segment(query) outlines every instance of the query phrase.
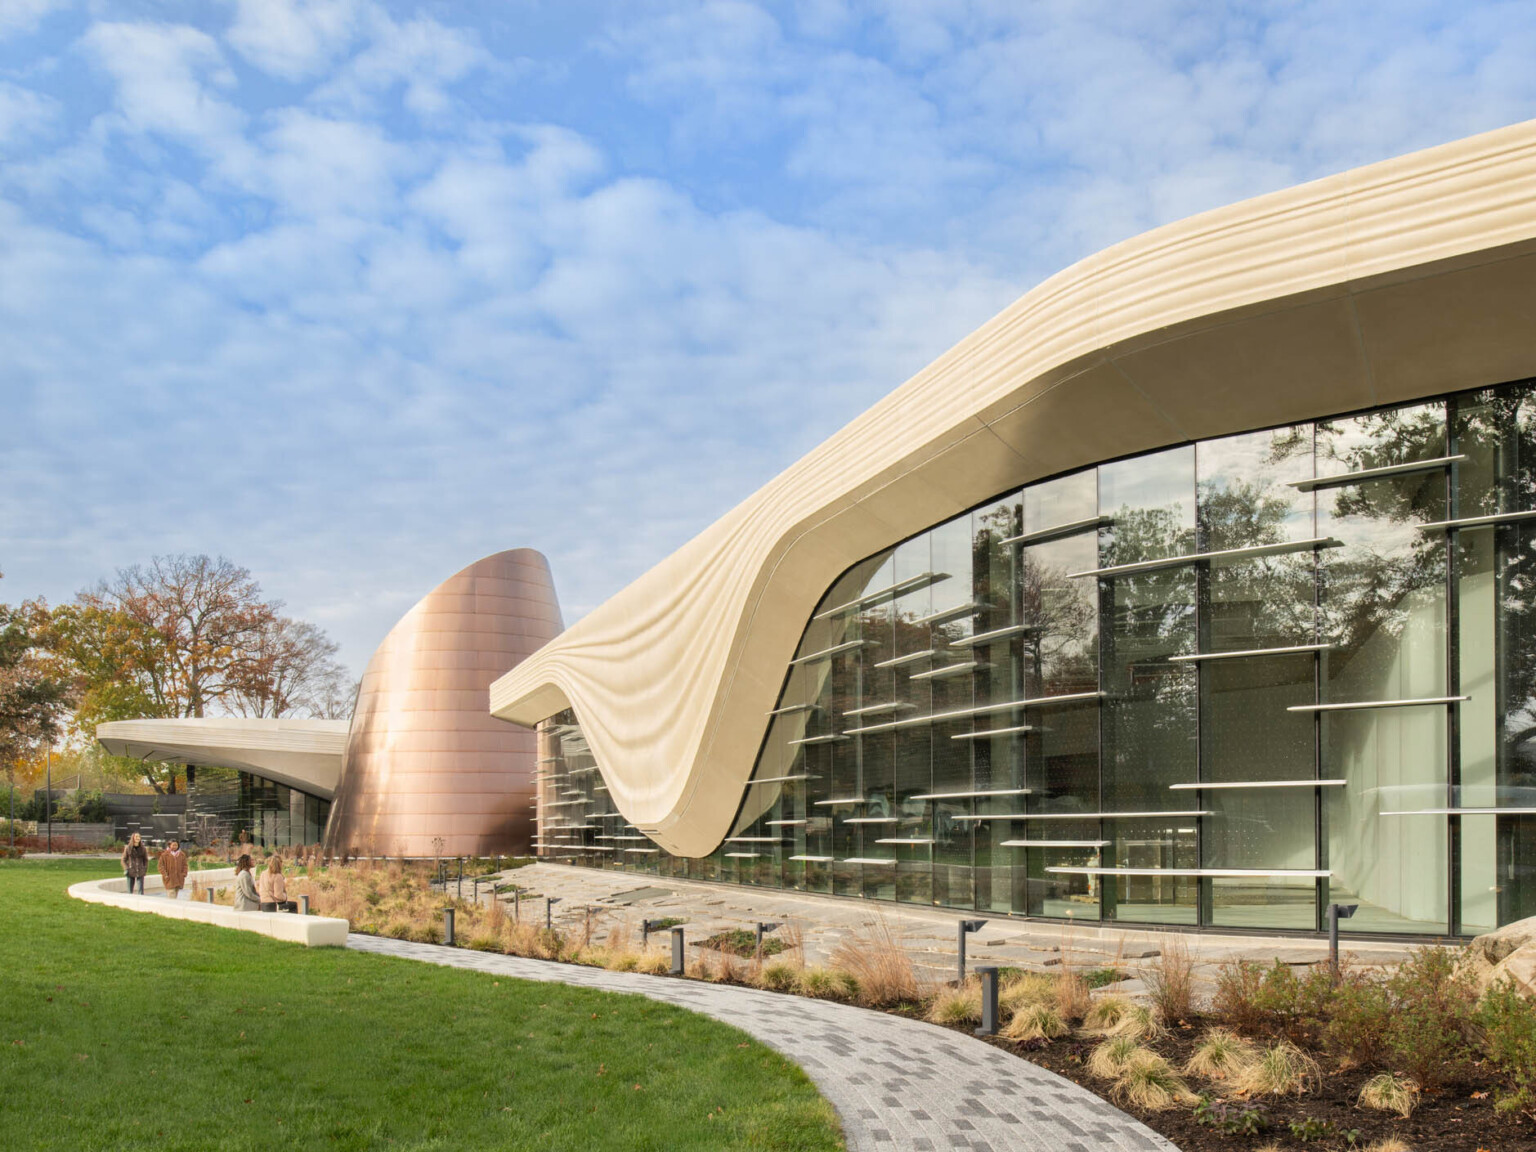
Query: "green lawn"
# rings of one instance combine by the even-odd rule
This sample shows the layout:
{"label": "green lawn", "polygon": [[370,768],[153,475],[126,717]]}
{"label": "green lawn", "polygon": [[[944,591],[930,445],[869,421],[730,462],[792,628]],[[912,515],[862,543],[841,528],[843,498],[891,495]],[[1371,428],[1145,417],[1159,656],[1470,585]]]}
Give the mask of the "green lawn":
{"label": "green lawn", "polygon": [[734,1028],[643,998],[516,981],[339,949],[306,949],[253,935],[86,904],[66,897],[69,882],[117,873],[111,861],[0,862],[0,1144],[7,1149],[500,1149],[815,1150],[843,1148],[834,1113],[798,1068]]}

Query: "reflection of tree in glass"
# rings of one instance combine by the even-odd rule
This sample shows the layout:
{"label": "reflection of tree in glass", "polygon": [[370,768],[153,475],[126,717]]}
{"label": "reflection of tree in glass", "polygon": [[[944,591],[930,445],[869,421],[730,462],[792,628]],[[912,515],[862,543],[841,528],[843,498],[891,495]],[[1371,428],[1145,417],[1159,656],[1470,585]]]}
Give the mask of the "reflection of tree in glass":
{"label": "reflection of tree in glass", "polygon": [[[1224,638],[1241,637],[1244,644],[1258,645],[1275,636],[1297,643],[1310,637],[1314,622],[1313,591],[1315,572],[1311,555],[1284,554],[1213,565],[1211,583],[1213,644],[1222,648]],[[1203,550],[1209,551],[1277,544],[1287,541],[1287,522],[1297,512],[1297,498],[1291,489],[1276,490],[1272,483],[1239,481],[1223,478],[1223,483],[1207,481],[1200,483],[1198,513]]]}
{"label": "reflection of tree in glass", "polygon": [[1091,581],[1070,579],[1062,566],[1043,563],[1026,548],[1021,559],[1022,622],[1033,626],[1037,630],[1024,635],[1036,685],[1049,685],[1053,692],[1081,691],[1097,687],[1097,608],[1093,601]]}

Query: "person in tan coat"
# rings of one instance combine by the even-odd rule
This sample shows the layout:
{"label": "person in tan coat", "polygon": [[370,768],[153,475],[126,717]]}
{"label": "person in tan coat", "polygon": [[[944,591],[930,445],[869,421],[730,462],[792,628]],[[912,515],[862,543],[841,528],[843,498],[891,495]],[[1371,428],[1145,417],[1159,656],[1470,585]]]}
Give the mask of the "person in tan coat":
{"label": "person in tan coat", "polygon": [[172,839],[165,850],[158,855],[156,863],[165,894],[172,899],[178,899],[188,874],[189,862],[186,854],[181,848],[178,840]]}
{"label": "person in tan coat", "polygon": [[266,867],[260,874],[257,883],[261,911],[268,912],[284,911],[289,912],[297,912],[297,902],[286,900],[286,884],[281,857],[275,853],[269,859]]}

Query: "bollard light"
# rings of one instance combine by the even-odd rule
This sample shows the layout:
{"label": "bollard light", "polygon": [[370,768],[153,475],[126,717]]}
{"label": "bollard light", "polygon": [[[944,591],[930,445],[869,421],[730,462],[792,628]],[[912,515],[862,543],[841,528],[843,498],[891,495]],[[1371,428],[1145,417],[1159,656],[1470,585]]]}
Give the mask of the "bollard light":
{"label": "bollard light", "polygon": [[520,889],[514,885],[513,893],[514,897],[514,924],[520,924]]}
{"label": "bollard light", "polygon": [[206,890],[206,896],[207,902],[211,904],[215,903],[215,890],[211,887]]}
{"label": "bollard light", "polygon": [[981,1024],[975,1031],[976,1036],[988,1036],[996,1034],[998,1026],[998,1003],[999,971],[996,965],[983,965],[975,969],[982,982],[982,1005]]}
{"label": "bollard light", "polygon": [[299,910],[301,915],[308,916],[310,913],[310,897],[306,894],[301,894],[299,898]]}
{"label": "bollard light", "polygon": [[451,906],[444,909],[444,926],[443,930],[444,944],[452,947],[455,943],[455,910]]}
{"label": "bollard light", "polygon": [[1337,978],[1339,972],[1338,945],[1338,920],[1352,917],[1358,909],[1358,905],[1332,903],[1327,906],[1327,917],[1329,941],[1329,961],[1331,969]]}
{"label": "bollard light", "polygon": [[958,931],[957,989],[963,986],[965,979],[966,957],[966,937],[968,933],[978,932],[988,921],[984,919],[977,920],[963,920],[959,922]]}
{"label": "bollard light", "polygon": [[683,976],[685,969],[685,956],[684,929],[680,926],[676,926],[671,929],[672,939],[672,963],[670,974],[676,976]]}
{"label": "bollard light", "polygon": [[756,935],[755,956],[758,961],[762,959],[763,939],[765,933],[777,930],[781,926],[775,922],[757,922],[756,927]]}
{"label": "bollard light", "polygon": [[561,898],[550,897],[546,897],[546,930],[552,931],[552,907],[554,903],[560,902]]}

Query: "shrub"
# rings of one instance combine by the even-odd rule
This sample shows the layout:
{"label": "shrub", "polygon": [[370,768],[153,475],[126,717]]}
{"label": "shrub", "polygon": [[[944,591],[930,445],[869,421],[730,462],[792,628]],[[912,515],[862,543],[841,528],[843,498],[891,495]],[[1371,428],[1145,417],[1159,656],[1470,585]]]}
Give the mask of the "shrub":
{"label": "shrub", "polygon": [[1485,1052],[1490,1063],[1511,1081],[1513,1090],[1500,1095],[1499,1106],[1503,1111],[1536,1110],[1536,1007],[1506,981],[1500,981],[1485,994],[1476,1018],[1483,1031]]}
{"label": "shrub", "polygon": [[1330,1017],[1324,1029],[1322,1038],[1326,1050],[1343,1063],[1354,1065],[1372,1065],[1380,1062],[1384,1052],[1392,1008],[1385,986],[1380,980],[1360,975],[1350,974],[1342,978],[1335,990],[1330,1006]]}
{"label": "shrub", "polygon": [[1213,1013],[1239,1031],[1251,1035],[1264,1031],[1267,1020],[1266,1014],[1258,1007],[1257,998],[1263,979],[1264,969],[1256,963],[1244,960],[1232,960],[1219,965],[1212,1003]]}
{"label": "shrub", "polygon": [[1122,1036],[1109,1038],[1095,1047],[1088,1058],[1087,1067],[1093,1075],[1106,1079],[1113,1079],[1117,1077],[1124,1066],[1137,1052],[1145,1051],[1134,1039]]}
{"label": "shrub", "polygon": [[936,996],[929,1008],[927,1018],[930,1022],[947,1025],[959,1025],[979,1021],[981,1017],[982,1000],[980,987],[973,981],[968,981],[965,985],[957,989],[944,990]]}
{"label": "shrub", "polygon": [[1293,1137],[1304,1143],[1321,1140],[1331,1140],[1337,1136],[1343,1138],[1347,1145],[1352,1145],[1359,1139],[1360,1129],[1342,1129],[1336,1121],[1308,1117],[1300,1120],[1290,1122],[1288,1127]]}
{"label": "shrub", "polygon": [[1386,1055],[1392,1067],[1409,1074],[1424,1091],[1432,1090],[1464,1068],[1471,1054],[1466,1037],[1472,1025],[1476,1002],[1475,986],[1470,975],[1456,971],[1455,956],[1447,949],[1426,947],[1417,950],[1386,979],[1386,990],[1393,1006],[1386,1034]]}
{"label": "shrub", "polygon": [[1003,1031],[1004,1037],[1019,1042],[1056,1039],[1067,1032],[1068,1028],[1054,1008],[1043,1004],[1028,1005],[1015,1014]]}
{"label": "shrub", "polygon": [[1127,997],[1117,994],[1109,994],[1094,1000],[1082,1019],[1084,1030],[1093,1033],[1108,1035],[1116,1029],[1132,1007],[1132,1003]]}
{"label": "shrub", "polygon": [[1118,1102],[1131,1105],[1149,1111],[1162,1111],[1174,1104],[1193,1101],[1194,1097],[1182,1080],[1163,1057],[1145,1048],[1140,1048],[1124,1062],[1109,1094]]}
{"label": "shrub", "polygon": [[1237,1101],[1216,1099],[1208,1095],[1201,1095],[1194,1109],[1194,1118],[1197,1124],[1211,1128],[1224,1135],[1255,1135],[1269,1125],[1263,1109],[1256,1105],[1250,1105]]}
{"label": "shrub", "polygon": [[1258,1058],[1257,1048],[1228,1028],[1211,1028],[1206,1032],[1186,1063],[1183,1070],[1187,1074],[1219,1079],[1229,1078],[1237,1074]]}
{"label": "shrub", "polygon": [[1156,957],[1141,969],[1141,976],[1148,990],[1150,1001],[1163,1021],[1173,1022],[1189,1016],[1193,1009],[1193,981],[1194,959],[1187,943],[1182,937],[1174,935],[1167,938]]}
{"label": "shrub", "polygon": [[1248,1095],[1277,1095],[1300,1094],[1321,1077],[1317,1062],[1288,1041],[1283,1040],[1263,1052],[1234,1078],[1234,1089]]}
{"label": "shrub", "polygon": [[1361,1106],[1375,1110],[1395,1112],[1405,1119],[1410,1115],[1418,1103],[1419,1091],[1416,1085],[1390,1072],[1384,1072],[1372,1077],[1363,1085],[1358,1098]]}

